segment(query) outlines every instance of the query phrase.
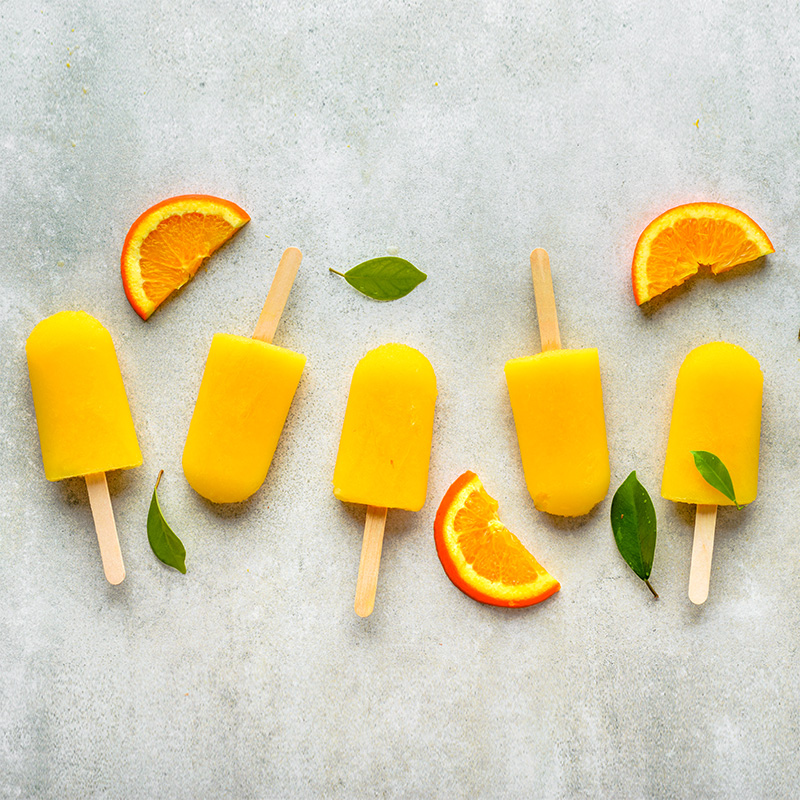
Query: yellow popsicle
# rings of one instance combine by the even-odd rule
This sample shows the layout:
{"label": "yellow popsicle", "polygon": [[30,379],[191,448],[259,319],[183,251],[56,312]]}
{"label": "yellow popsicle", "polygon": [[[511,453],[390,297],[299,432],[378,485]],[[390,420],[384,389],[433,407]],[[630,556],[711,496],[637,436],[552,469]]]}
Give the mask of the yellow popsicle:
{"label": "yellow popsicle", "polygon": [[142,460],[111,335],[98,320],[82,311],[64,311],[44,319],[33,329],[25,345],[45,474],[52,481],[83,475],[85,479],[105,574],[110,583],[115,585],[124,581],[125,571],[105,473],[111,470],[139,466]]}
{"label": "yellow popsicle", "polygon": [[98,320],[83,311],[63,311],[44,319],[35,326],[25,344],[45,474],[49,481],[138,466],[142,460],[112,339],[108,332]]}
{"label": "yellow popsicle", "polygon": [[291,247],[284,250],[252,338],[217,333],[213,338],[183,453],[183,469],[188,482],[200,494],[212,502],[223,503],[240,502],[251,496],[262,484],[267,474],[306,361],[305,356],[271,344],[302,257],[299,249]]}
{"label": "yellow popsicle", "polygon": [[267,474],[306,361],[305,356],[259,340],[226,334],[216,334],[213,338],[183,454],[183,468],[188,482],[200,494],[213,502],[225,503],[242,501],[259,489]]}
{"label": "yellow popsicle", "polygon": [[576,516],[586,514],[605,497],[609,487],[610,473],[604,416],[598,350],[593,348],[576,350],[550,350],[531,357],[510,360],[504,366],[527,486],[537,508],[553,515]]}
{"label": "yellow popsicle", "polygon": [[535,356],[509,360],[504,367],[527,486],[537,509],[554,515],[577,516],[587,514],[608,492],[610,473],[598,352],[595,348],[575,350],[562,349],[548,254],[538,247],[531,253],[530,262],[543,352]]}
{"label": "yellow popsicle", "polygon": [[757,360],[741,347],[723,342],[713,342],[696,348],[687,355],[679,371],[677,382],[662,483],[662,496],[670,500],[701,505],[733,505],[732,501],[706,482],[696,467],[691,451],[708,451],[719,457],[730,472],[737,501],[743,505],[756,499],[757,488],[763,377]]}
{"label": "yellow popsicle", "polygon": [[422,353],[406,345],[393,343],[381,346],[369,352],[359,361],[353,374],[333,479],[335,497],[343,501],[387,508],[398,508],[416,511],[422,508],[426,496],[435,402],[437,394],[435,374],[430,363]]}
{"label": "yellow popsicle", "polygon": [[422,353],[406,345],[390,343],[371,350],[357,363],[351,383],[333,479],[334,495],[342,501],[367,505],[355,600],[355,612],[362,617],[370,616],[374,607],[387,507],[418,511],[425,504],[436,395],[436,378],[431,364]]}

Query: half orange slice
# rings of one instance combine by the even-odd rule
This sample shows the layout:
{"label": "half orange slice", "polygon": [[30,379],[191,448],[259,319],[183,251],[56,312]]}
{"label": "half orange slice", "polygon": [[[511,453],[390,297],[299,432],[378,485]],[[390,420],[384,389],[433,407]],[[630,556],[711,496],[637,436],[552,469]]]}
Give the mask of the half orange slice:
{"label": "half orange slice", "polygon": [[434,523],[435,543],[440,560],[450,580],[467,595],[483,603],[506,607],[528,606],[542,601],[560,589],[560,583],[542,567],[514,534],[503,525],[497,514],[498,504],[485,490],[477,475],[468,470],[452,484],[441,502]]}
{"label": "half orange slice", "polygon": [[235,234],[250,218],[244,210],[230,201],[207,195],[185,195],[167,199],[148,209],[133,223],[124,242],[121,260],[122,279],[126,294],[134,309],[145,321],[171,293],[185,284],[194,276],[202,262]]}
{"label": "half orange slice", "polygon": [[698,272],[701,266],[709,267],[715,275],[775,251],[765,232],[745,213],[727,205],[705,202],[699,202],[676,206],[653,220],[640,235],[633,257],[632,272],[633,293],[637,304],[641,305],[667,290],[679,285]]}

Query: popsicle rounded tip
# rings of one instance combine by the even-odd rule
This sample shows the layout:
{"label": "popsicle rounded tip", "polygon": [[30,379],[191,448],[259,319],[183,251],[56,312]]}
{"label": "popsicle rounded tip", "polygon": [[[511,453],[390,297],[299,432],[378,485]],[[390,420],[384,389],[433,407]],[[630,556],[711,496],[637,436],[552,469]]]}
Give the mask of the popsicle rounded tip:
{"label": "popsicle rounded tip", "polygon": [[355,613],[361,618],[366,618],[370,616],[374,609],[374,600],[371,602],[363,602],[356,598],[355,607]]}
{"label": "popsicle rounded tip", "polygon": [[704,604],[708,596],[708,586],[702,587],[694,587],[690,585],[688,593],[688,596],[691,602],[696,605],[700,605]]}
{"label": "popsicle rounded tip", "polygon": [[126,573],[123,565],[118,568],[107,568],[103,570],[108,583],[115,586],[120,584],[125,580]]}
{"label": "popsicle rounded tip", "polygon": [[534,288],[536,288],[536,276],[543,273],[547,273],[547,283],[550,284],[550,293],[552,293],[551,278],[549,277],[550,265],[549,254],[542,248],[535,248],[530,255],[530,261],[532,272],[534,276]]}

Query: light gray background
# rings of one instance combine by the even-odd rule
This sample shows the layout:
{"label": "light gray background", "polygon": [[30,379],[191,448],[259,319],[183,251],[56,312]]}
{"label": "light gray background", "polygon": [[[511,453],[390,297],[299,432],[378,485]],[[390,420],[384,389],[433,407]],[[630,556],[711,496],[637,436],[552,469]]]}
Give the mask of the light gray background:
{"label": "light gray background", "polygon": [[[2,369],[0,539],[0,792],[2,798],[399,797],[796,797],[798,779],[798,400],[798,196],[800,32],[796,3],[711,0],[700,2],[341,2],[26,2],[0,2],[0,296]],[[145,460],[144,466],[109,478],[129,577],[116,589],[104,581],[84,485],[78,479],[50,485],[44,478],[24,355],[24,340],[38,320],[61,309],[86,309],[113,334]],[[307,367],[267,481],[250,502],[217,508],[194,494],[183,477],[179,459],[212,333],[251,333],[283,248],[300,246],[305,257],[275,342],[307,354]],[[540,348],[527,255],[537,245],[550,250],[564,345],[600,348],[612,472],[610,495],[585,519],[564,522],[536,512],[524,484],[502,368],[505,361]],[[420,513],[390,512],[376,610],[366,622],[354,616],[353,597],[365,510],[335,501],[330,481],[352,368],[367,349],[394,339],[420,348],[435,366],[439,390],[427,504]],[[747,511],[721,510],[709,601],[698,609],[686,599],[693,511],[660,499],[659,486],[675,378],[687,350],[716,338],[739,343],[759,359],[765,376],[760,495]],[[434,552],[432,523],[439,499],[467,467],[480,474],[508,524],[564,586],[554,598],[528,610],[503,610],[479,605],[449,583]],[[774,241],[777,253],[725,280],[703,277],[647,313],[633,303],[629,272],[635,240],[650,219],[675,204],[703,199],[729,203],[754,216]],[[229,197],[252,214],[249,225],[145,324],[128,306],[119,277],[119,253],[129,225],[151,203],[189,191]],[[652,581],[663,596],[656,603],[618,555],[609,524],[610,497],[632,468],[653,494],[660,526]],[[428,282],[395,304],[369,302],[330,273],[392,249],[428,273]],[[147,544],[145,521],[153,484],[162,467],[161,506],[188,549],[186,577],[158,563]]]}

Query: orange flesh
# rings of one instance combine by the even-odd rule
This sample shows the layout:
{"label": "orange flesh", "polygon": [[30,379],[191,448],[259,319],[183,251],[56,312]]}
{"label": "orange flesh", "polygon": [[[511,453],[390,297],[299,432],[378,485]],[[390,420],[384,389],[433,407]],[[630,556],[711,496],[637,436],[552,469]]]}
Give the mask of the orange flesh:
{"label": "orange flesh", "polygon": [[531,554],[526,550],[517,537],[502,524],[496,514],[498,504],[483,489],[471,493],[464,506],[457,513],[453,524],[460,550],[466,561],[480,575],[491,581],[516,586],[533,582],[541,575],[541,568]]}
{"label": "orange flesh", "polygon": [[140,262],[144,293],[155,305],[159,305],[173,291],[183,285],[193,277],[202,262],[234,234],[234,227],[220,217],[195,212],[165,218],[141,243]]}
{"label": "orange flesh", "polygon": [[743,237],[740,227],[727,221],[704,218],[691,218],[678,221],[673,226],[662,231],[652,240],[647,266],[648,274],[651,278],[648,288],[652,297],[682,283],[697,272],[701,266],[709,266],[714,274],[724,272],[736,266],[757,259],[762,253],[753,242]]}

